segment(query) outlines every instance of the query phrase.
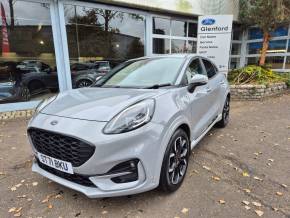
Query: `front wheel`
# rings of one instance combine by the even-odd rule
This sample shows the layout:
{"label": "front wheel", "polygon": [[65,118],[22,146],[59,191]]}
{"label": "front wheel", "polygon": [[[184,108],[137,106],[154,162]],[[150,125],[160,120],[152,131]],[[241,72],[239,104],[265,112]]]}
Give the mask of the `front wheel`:
{"label": "front wheel", "polygon": [[29,101],[31,97],[31,94],[29,89],[25,86],[23,87],[21,87],[20,92],[20,97],[22,101]]}
{"label": "front wheel", "polygon": [[171,138],[166,150],[163,161],[162,166],[160,178],[160,183],[159,185],[161,189],[167,192],[173,192],[177,190],[181,185],[184,179],[187,170],[190,151],[190,145],[188,137],[184,130],[178,128],[175,132]]}
{"label": "front wheel", "polygon": [[223,128],[227,125],[229,121],[230,105],[230,97],[228,96],[225,102],[223,109],[222,115],[222,119],[218,122],[216,123],[216,127]]}

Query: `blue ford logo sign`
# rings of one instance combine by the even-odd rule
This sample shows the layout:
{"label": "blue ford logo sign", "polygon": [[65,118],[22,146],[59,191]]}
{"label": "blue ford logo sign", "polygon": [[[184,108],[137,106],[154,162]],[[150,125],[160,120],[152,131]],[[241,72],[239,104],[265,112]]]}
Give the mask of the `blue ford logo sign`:
{"label": "blue ford logo sign", "polygon": [[211,25],[215,24],[215,19],[209,18],[205,18],[207,19],[203,19],[202,22],[203,25]]}

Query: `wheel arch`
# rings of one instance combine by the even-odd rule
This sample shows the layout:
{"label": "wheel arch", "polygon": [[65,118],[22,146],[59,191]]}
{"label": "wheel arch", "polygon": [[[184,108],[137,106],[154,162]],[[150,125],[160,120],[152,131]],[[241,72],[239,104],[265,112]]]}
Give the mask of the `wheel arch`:
{"label": "wheel arch", "polygon": [[179,125],[174,132],[178,129],[180,129],[184,130],[188,137],[189,141],[192,141],[190,139],[191,135],[191,131],[189,125],[186,123],[182,123],[184,124]]}
{"label": "wheel arch", "polygon": [[154,181],[158,181],[158,185],[159,184],[161,172],[162,165],[164,157],[165,152],[174,132],[179,129],[183,129],[186,133],[188,135],[189,141],[190,143],[191,141],[190,139],[191,131],[189,123],[189,119],[188,121],[184,116],[176,114],[174,119],[171,121],[169,125],[168,125],[164,128],[166,131],[164,134],[161,144],[161,149],[160,147],[161,155],[160,153],[161,158],[159,158],[157,163],[156,166],[160,166],[161,167],[156,167],[155,173],[154,173],[156,180]]}
{"label": "wheel arch", "polygon": [[45,88],[46,86],[44,82],[38,79],[34,79],[32,80],[31,80],[28,82],[26,86],[27,86],[27,88],[31,91],[32,91],[34,90],[30,88],[33,88],[31,87],[33,83],[37,83],[43,85],[41,86]]}

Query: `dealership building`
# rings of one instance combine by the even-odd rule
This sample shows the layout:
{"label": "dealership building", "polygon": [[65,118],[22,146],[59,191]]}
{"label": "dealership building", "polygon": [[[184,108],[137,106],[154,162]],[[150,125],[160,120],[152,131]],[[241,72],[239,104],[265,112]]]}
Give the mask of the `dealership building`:
{"label": "dealership building", "polygon": [[[239,4],[238,0],[106,0],[75,1],[69,0],[31,0],[23,1],[1,0],[1,31],[0,38],[1,42],[0,75],[0,112],[33,108],[42,99],[59,92],[88,85],[100,75],[105,73],[118,64],[129,59],[149,55],[155,55],[177,53],[196,53],[197,41],[197,21],[199,15],[232,14],[234,18],[231,47],[231,52],[229,62],[231,68],[257,63],[262,44],[262,33],[256,26],[243,31],[238,21],[238,14]],[[290,62],[289,25],[283,25],[273,31],[266,60],[276,70],[281,72],[290,70]]]}

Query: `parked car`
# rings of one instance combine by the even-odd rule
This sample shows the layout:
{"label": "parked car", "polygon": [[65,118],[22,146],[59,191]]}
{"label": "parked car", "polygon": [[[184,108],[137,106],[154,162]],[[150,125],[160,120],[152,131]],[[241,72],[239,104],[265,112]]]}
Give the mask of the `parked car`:
{"label": "parked car", "polygon": [[154,57],[147,57],[131,60],[122,64],[103,77],[92,87],[70,90],[46,100],[37,107],[36,114],[28,125],[28,134],[33,150],[35,158],[33,163],[32,170],[56,182],[81,192],[90,197],[108,197],[134,194],[150,190],[160,186],[164,191],[173,192],[180,187],[185,177],[189,161],[190,151],[207,133],[214,126],[225,127],[229,120],[230,89],[225,74],[219,72],[213,63],[207,59],[192,55],[179,54]]}
{"label": "parked car", "polygon": [[[26,60],[21,62],[6,62],[0,63],[0,103],[5,103],[23,101],[27,101],[31,99],[31,96],[47,92],[56,92],[59,86],[58,83],[58,78],[56,69],[53,69],[48,65],[42,62],[35,60]],[[71,65],[71,72],[73,88],[77,88],[86,87],[91,85],[99,78],[105,75],[111,69],[108,61],[100,61],[92,63],[75,63]]]}
{"label": "parked car", "polygon": [[51,72],[52,70],[50,66],[42,62],[35,60],[27,60],[20,62],[17,66],[17,68],[21,70],[23,73],[38,72]]}
{"label": "parked car", "polygon": [[111,69],[110,65],[108,61],[95,61],[97,62],[81,63],[75,63],[71,65],[71,71],[73,88],[78,88],[87,87],[91,85],[99,78],[107,74]]}
{"label": "parked car", "polygon": [[17,74],[15,74],[16,68],[16,67],[18,63],[10,61],[5,61],[7,62],[0,62],[0,103],[12,102],[18,100],[18,97],[14,97],[19,95],[19,89],[15,89],[16,80]]}
{"label": "parked car", "polygon": [[7,81],[5,80],[9,79],[12,75],[14,71],[15,73],[16,67],[18,64],[18,62],[10,61],[3,61],[5,62],[0,62],[0,82],[3,81]]}
{"label": "parked car", "polygon": [[22,101],[26,101],[30,100],[31,96],[49,91],[53,91],[54,92],[58,90],[58,80],[57,73],[51,70],[51,69],[47,64],[37,61],[24,61],[22,62],[14,63],[13,68],[11,63],[9,64],[10,72],[1,78],[0,83],[0,103],[4,103]]}

